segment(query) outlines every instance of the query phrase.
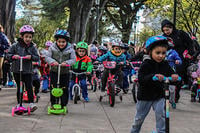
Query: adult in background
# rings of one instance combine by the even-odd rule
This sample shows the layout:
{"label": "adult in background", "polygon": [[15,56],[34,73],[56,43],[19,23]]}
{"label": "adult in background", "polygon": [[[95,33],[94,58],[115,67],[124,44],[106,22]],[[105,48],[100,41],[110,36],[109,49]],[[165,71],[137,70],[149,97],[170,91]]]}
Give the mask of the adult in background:
{"label": "adult in background", "polygon": [[[183,87],[181,84],[177,86],[176,99],[176,101],[177,103],[180,97],[180,94],[179,94],[181,87],[182,86],[182,88],[187,88],[189,83],[188,81],[189,81],[187,73],[187,67],[188,67],[191,60],[195,58],[195,52],[193,47],[193,43],[192,40],[187,33],[181,30],[176,29],[173,23],[166,19],[161,22],[161,29],[163,33],[163,36],[172,38],[174,45],[175,45],[173,49],[177,51],[177,52],[181,58],[183,62],[182,65],[178,66],[177,69],[177,73],[181,76],[183,80],[184,85]],[[183,54],[186,49],[188,51],[187,58]]]}
{"label": "adult in background", "polygon": [[3,73],[2,66],[3,64],[5,51],[9,48],[9,43],[8,39],[4,33],[3,34],[4,30],[2,25],[0,25],[0,89],[1,91],[1,87],[3,80]]}

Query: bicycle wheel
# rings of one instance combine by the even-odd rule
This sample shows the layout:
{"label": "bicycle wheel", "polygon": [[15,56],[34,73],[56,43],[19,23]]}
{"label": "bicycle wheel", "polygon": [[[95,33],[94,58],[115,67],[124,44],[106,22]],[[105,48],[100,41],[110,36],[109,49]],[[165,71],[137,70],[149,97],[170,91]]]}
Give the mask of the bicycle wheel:
{"label": "bicycle wheel", "polygon": [[76,85],[74,88],[74,104],[77,104],[79,92],[79,89]]}
{"label": "bicycle wheel", "polygon": [[136,104],[137,102],[137,93],[138,87],[138,83],[134,82],[133,85],[132,92],[133,100]]}
{"label": "bicycle wheel", "polygon": [[97,86],[97,82],[95,78],[93,81],[92,88],[94,93],[95,91],[96,93]]}
{"label": "bicycle wheel", "polygon": [[110,83],[108,88],[109,90],[109,103],[111,107],[113,107],[115,103],[115,91],[114,84],[112,83]]}

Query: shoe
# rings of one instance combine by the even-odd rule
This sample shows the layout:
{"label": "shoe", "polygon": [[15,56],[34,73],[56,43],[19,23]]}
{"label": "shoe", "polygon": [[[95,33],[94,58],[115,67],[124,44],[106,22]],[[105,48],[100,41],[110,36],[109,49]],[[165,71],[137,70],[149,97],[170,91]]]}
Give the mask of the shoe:
{"label": "shoe", "polygon": [[45,90],[42,90],[42,93],[47,93],[49,91]]}
{"label": "shoe", "polygon": [[84,102],[89,102],[89,98],[87,97],[83,99],[86,101]]}
{"label": "shoe", "polygon": [[176,109],[176,103],[172,103],[172,108],[175,109]]}
{"label": "shoe", "polygon": [[17,104],[15,108],[19,108],[20,106],[20,104],[18,104],[18,106]]}
{"label": "shoe", "polygon": [[196,102],[196,101],[195,97],[191,97],[191,102]]}
{"label": "shoe", "polygon": [[37,110],[38,107],[33,103],[30,103],[29,106],[31,110],[31,112],[35,112],[33,111]]}

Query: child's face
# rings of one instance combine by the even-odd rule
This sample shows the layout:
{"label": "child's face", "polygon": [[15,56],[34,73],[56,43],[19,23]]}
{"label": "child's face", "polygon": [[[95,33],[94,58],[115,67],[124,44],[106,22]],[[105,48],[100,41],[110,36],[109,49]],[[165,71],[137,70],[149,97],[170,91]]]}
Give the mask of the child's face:
{"label": "child's face", "polygon": [[122,51],[121,47],[119,47],[115,46],[114,48],[113,46],[113,50],[117,53],[123,52]]}
{"label": "child's face", "polygon": [[157,46],[159,47],[155,47],[152,51],[151,53],[152,55],[153,60],[154,60],[159,63],[160,62],[161,62],[165,59],[167,48],[165,47]]}
{"label": "child's face", "polygon": [[95,52],[90,52],[90,55],[96,55]]}
{"label": "child's face", "polygon": [[56,42],[59,48],[62,49],[66,47],[67,43],[67,41],[63,38],[58,38],[58,40]]}
{"label": "child's face", "polygon": [[25,33],[22,37],[22,38],[26,44],[30,44],[32,41],[33,35],[29,33]]}
{"label": "child's face", "polygon": [[82,57],[86,55],[86,49],[79,48],[78,50],[77,48],[77,52],[80,57]]}
{"label": "child's face", "polygon": [[124,49],[122,49],[122,52],[125,53],[127,51]]}

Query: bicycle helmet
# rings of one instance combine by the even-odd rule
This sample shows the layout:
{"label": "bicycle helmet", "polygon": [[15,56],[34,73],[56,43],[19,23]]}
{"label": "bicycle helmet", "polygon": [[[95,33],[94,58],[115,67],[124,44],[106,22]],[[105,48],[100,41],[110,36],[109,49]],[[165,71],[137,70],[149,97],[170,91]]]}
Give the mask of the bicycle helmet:
{"label": "bicycle helmet", "polygon": [[166,46],[170,46],[168,44],[168,39],[166,37],[162,36],[153,36],[149,38],[148,38],[146,42],[145,43],[145,47],[148,53],[150,50],[153,50],[151,49],[158,45]]}
{"label": "bicycle helmet", "polygon": [[68,31],[66,30],[59,29],[61,30],[57,30],[54,36],[56,39],[61,38],[63,38],[67,40],[68,41],[69,41],[70,35]]}
{"label": "bicycle helmet", "polygon": [[35,32],[34,28],[32,26],[28,25],[25,25],[21,27],[19,31],[20,34],[22,35],[26,33],[29,33],[34,34]]}
{"label": "bicycle helmet", "polygon": [[76,49],[81,48],[82,48],[87,50],[88,48],[88,44],[86,42],[82,41],[80,42],[78,42],[76,46]]}
{"label": "bicycle helmet", "polygon": [[50,47],[53,43],[51,41],[47,41],[45,44],[46,47]]}
{"label": "bicycle helmet", "polygon": [[112,45],[112,47],[118,46],[116,47],[122,47],[121,43],[122,44],[121,42],[113,42]]}
{"label": "bicycle helmet", "polygon": [[101,50],[103,52],[107,52],[108,50],[106,47],[101,45],[101,46],[98,47],[98,50]]}

